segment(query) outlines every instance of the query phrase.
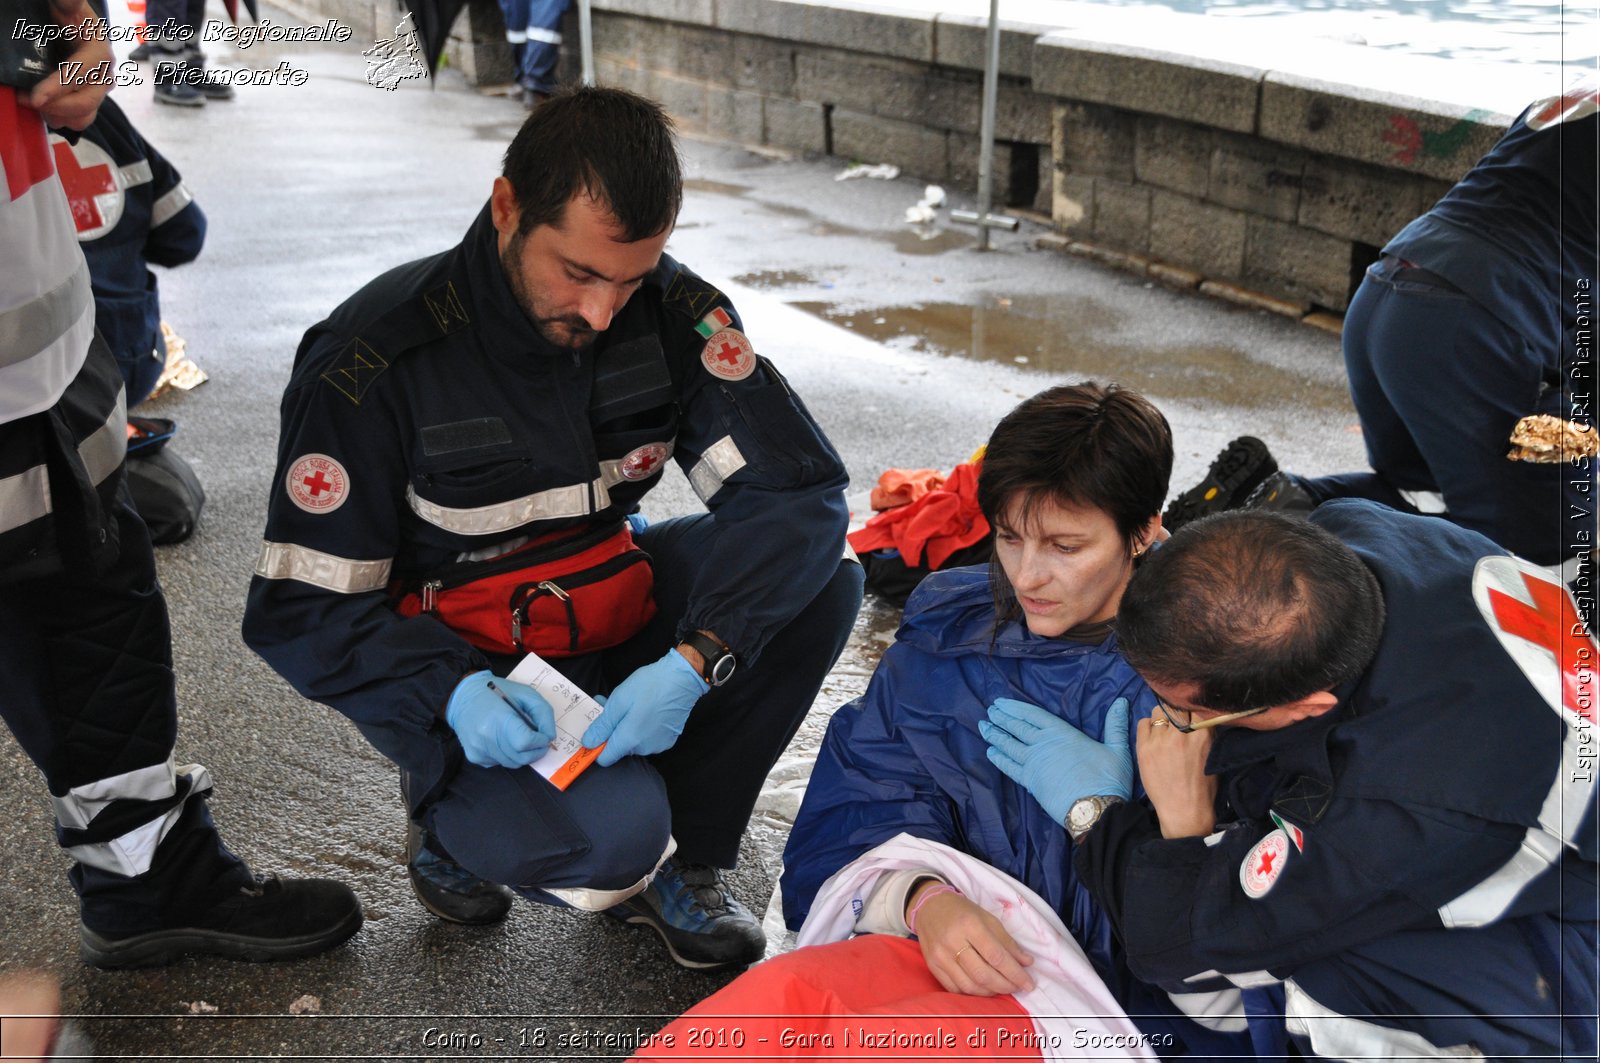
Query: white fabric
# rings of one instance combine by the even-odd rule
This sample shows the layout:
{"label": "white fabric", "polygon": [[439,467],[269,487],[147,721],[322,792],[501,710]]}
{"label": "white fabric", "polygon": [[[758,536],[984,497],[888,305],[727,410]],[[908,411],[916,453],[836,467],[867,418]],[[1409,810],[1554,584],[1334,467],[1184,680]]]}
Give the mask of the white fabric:
{"label": "white fabric", "polygon": [[1355,1060],[1383,1060],[1387,1063],[1444,1059],[1485,1059],[1483,1055],[1470,1045],[1439,1047],[1415,1032],[1385,1026],[1337,1013],[1310,997],[1297,983],[1291,979],[1284,982],[1286,999],[1286,1023],[1289,1033],[1308,1039],[1316,1057]]}
{"label": "white fabric", "polygon": [[857,858],[826,881],[817,896],[799,935],[799,946],[841,941],[851,937],[857,914],[880,876],[913,868],[932,868],[971,899],[998,918],[1007,931],[1035,960],[1028,970],[1036,986],[1013,996],[1030,1015],[1046,1060],[1108,1059],[1157,1059],[1050,905],[1025,885],[977,859],[942,844],[901,834]]}
{"label": "white fabric", "polygon": [[[53,176],[30,187],[13,201],[9,197],[0,161],[0,247],[27,249],[27,268],[16,268],[16,260],[0,272],[0,317],[17,322],[30,305],[43,306],[52,292],[71,292],[71,302],[64,315],[58,305],[53,315],[62,317],[63,332],[43,344],[27,343],[31,350],[0,350],[0,424],[52,408],[81,368],[93,335],[94,308],[87,281],[87,266],[77,242],[76,233],[63,188]],[[11,105],[11,90],[6,89],[0,106]],[[34,328],[19,328],[19,335],[33,336]],[[20,133],[27,137],[31,132],[24,126]],[[11,153],[0,151],[0,160]]]}

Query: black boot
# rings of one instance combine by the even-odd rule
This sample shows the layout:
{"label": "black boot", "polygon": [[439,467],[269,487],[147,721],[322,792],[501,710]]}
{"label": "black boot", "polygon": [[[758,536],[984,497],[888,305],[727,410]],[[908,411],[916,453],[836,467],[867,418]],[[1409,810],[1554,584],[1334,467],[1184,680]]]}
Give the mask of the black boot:
{"label": "black boot", "polygon": [[274,875],[255,875],[253,882],[199,914],[187,925],[114,937],[103,936],[84,925],[80,927],[80,958],[97,967],[111,969],[163,966],[186,954],[212,955],[252,962],[291,959],[318,954],[343,943],[361,927],[364,918],[359,901],[347,885],[326,879],[281,879]]}

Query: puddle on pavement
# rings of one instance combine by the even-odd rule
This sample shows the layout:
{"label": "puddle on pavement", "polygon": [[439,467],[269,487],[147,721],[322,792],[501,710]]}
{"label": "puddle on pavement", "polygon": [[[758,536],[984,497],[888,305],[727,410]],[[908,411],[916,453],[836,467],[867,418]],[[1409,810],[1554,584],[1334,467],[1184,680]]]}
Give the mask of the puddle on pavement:
{"label": "puddle on pavement", "polygon": [[806,273],[789,270],[767,270],[742,274],[732,278],[736,284],[759,290],[771,290],[811,286],[817,283],[814,277]]}
{"label": "puddle on pavement", "polygon": [[1230,405],[1293,402],[1304,407],[1342,411],[1349,403],[1345,386],[1315,381],[1254,359],[1240,349],[1220,344],[1136,346],[1107,337],[1126,325],[1121,316],[1092,301],[1035,297],[976,307],[952,303],[930,303],[919,306],[848,310],[826,302],[795,302],[795,307],[893,348],[936,353],[1009,364],[1059,375],[1118,382],[1155,396],[1212,401]]}
{"label": "puddle on pavement", "polygon": [[947,230],[936,230],[925,227],[914,227],[896,231],[890,234],[892,244],[901,254],[930,255],[952,250],[973,248],[976,244],[976,231]]}

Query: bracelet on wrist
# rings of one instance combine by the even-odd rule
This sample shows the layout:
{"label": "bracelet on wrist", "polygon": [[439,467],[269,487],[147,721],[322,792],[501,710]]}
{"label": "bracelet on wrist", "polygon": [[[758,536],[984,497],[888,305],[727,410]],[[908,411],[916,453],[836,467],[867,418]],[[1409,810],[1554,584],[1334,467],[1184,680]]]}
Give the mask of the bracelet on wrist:
{"label": "bracelet on wrist", "polygon": [[918,913],[925,904],[934,897],[944,894],[952,894],[961,895],[961,891],[954,886],[940,881],[922,891],[920,895],[905,914],[905,921],[908,929],[911,933],[916,934],[915,921]]}

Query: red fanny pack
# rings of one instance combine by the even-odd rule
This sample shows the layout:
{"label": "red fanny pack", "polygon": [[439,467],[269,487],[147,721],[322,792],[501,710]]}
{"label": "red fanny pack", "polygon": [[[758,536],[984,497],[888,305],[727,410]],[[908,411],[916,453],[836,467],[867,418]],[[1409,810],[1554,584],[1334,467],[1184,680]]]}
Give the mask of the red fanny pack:
{"label": "red fanny pack", "polygon": [[505,555],[485,561],[457,564],[433,576],[399,599],[395,611],[403,617],[431,614],[474,646],[492,653],[534,652],[545,657],[576,656],[615,646],[637,633],[657,613],[652,594],[653,572],[649,555],[634,544],[630,526],[625,522],[573,533],[565,531],[540,538]]}

